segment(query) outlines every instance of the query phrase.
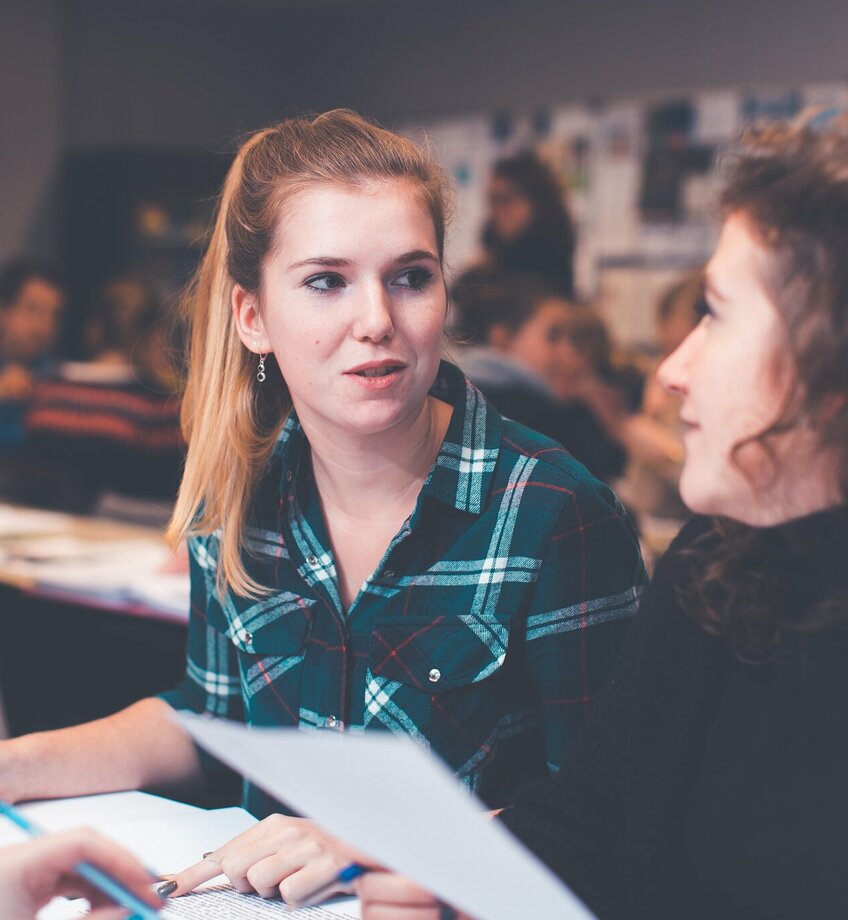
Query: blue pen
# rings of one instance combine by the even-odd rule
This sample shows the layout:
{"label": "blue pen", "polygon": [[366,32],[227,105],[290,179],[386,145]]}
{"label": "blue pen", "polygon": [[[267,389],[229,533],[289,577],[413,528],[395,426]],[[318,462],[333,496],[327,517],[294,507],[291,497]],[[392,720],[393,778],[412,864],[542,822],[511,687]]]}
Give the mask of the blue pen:
{"label": "blue pen", "polygon": [[351,863],[337,874],[333,879],[306,895],[304,899],[299,900],[295,906],[299,908],[312,906],[320,903],[332,894],[339,885],[348,885],[364,874],[370,871],[370,869],[357,863]]}
{"label": "blue pen", "polygon": [[[130,920],[158,920],[162,916],[116,880],[95,866],[85,861],[75,866],[75,872],[82,878],[109,897],[120,906],[134,912],[135,916]],[[42,836],[44,831],[26,818],[21,812],[5,801],[0,800],[0,813],[32,837]]]}

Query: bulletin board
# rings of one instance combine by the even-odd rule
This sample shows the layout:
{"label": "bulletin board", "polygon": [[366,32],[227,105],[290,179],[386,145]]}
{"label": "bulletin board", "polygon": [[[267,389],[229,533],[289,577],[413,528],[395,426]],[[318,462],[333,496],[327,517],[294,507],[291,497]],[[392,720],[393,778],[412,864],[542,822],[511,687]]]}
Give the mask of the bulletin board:
{"label": "bulletin board", "polygon": [[456,211],[447,249],[448,272],[454,274],[480,258],[479,239],[485,208],[486,183],[490,167],[495,159],[533,147],[558,175],[579,233],[575,269],[578,295],[597,305],[622,347],[651,350],[655,339],[655,307],[659,294],[684,272],[704,266],[714,246],[718,230],[715,206],[718,181],[715,165],[720,154],[749,120],[792,117],[807,105],[848,107],[848,81],[792,87],[715,90],[600,104],[554,107],[532,113],[481,113],[402,124],[399,129],[418,142],[428,143],[456,184]]}

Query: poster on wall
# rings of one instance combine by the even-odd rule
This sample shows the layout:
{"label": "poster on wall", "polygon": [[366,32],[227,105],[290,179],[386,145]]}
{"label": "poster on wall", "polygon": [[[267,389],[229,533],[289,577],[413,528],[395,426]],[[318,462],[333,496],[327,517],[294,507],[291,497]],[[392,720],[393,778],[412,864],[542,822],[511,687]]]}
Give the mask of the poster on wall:
{"label": "poster on wall", "polygon": [[499,111],[406,124],[402,130],[416,140],[427,137],[456,184],[456,214],[447,249],[449,271],[452,276],[481,258],[480,235],[485,216],[487,180],[492,163],[499,157],[533,148],[557,177],[577,228],[578,243],[575,259],[576,288],[581,300],[597,304],[618,342],[628,348],[650,349],[654,341],[654,314],[657,298],[667,284],[706,263],[717,237],[715,205],[718,183],[715,163],[726,146],[750,119],[791,118],[805,107],[848,108],[848,82],[836,81],[799,86],[697,91],[683,95],[589,105],[576,104],[522,113]]}

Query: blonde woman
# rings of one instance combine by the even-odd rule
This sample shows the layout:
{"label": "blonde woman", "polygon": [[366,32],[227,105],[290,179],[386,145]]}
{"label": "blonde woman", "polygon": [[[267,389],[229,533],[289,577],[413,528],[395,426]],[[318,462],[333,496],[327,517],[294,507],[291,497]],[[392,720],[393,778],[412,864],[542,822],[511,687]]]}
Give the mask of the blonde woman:
{"label": "blonde woman", "polygon": [[[192,783],[215,771],[172,718],[172,707],[265,725],[339,731],[386,730],[410,734],[433,748],[485,801],[501,806],[521,783],[556,770],[595,692],[605,683],[644,577],[636,540],[616,498],[559,446],[501,417],[440,353],[447,306],[443,268],[446,209],[445,176],[414,144],[344,111],[291,120],[256,133],[243,145],[226,180],[211,243],[188,300],[193,331],[183,420],[189,456],[169,536],[189,540],[192,586],[187,675],[180,688],[94,724],[10,742],[0,747],[0,795],[18,799]],[[217,852],[165,890],[180,893],[223,869],[239,889],[296,899],[339,861],[339,853],[307,822],[277,815]],[[260,817],[282,809],[248,785],[244,804]]]}

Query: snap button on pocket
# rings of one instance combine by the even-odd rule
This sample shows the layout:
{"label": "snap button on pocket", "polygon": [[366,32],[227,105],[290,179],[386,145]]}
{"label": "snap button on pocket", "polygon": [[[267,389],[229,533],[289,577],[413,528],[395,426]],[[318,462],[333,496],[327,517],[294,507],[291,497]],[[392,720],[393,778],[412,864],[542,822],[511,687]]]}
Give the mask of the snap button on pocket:
{"label": "snap button on pocket", "polygon": [[310,554],[306,559],[307,564],[314,568],[318,565],[318,558],[315,554]]}
{"label": "snap button on pocket", "polygon": [[435,683],[439,681],[441,677],[441,673],[439,669],[434,668],[429,671],[428,678],[430,682]]}

